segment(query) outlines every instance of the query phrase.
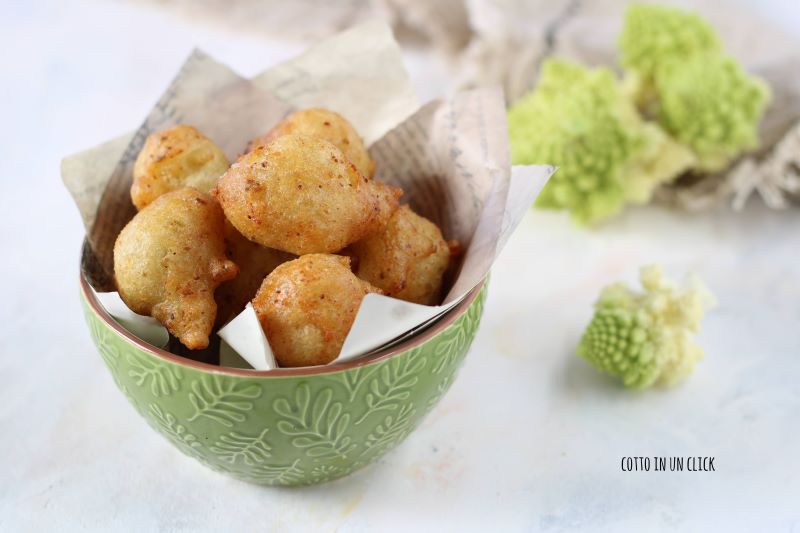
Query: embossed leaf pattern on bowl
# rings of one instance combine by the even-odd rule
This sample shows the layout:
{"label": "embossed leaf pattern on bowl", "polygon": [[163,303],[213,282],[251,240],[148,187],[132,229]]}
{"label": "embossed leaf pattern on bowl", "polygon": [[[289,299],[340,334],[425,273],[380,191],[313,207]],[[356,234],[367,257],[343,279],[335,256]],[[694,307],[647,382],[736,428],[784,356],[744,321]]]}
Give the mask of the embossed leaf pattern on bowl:
{"label": "embossed leaf pattern on bowl", "polygon": [[356,447],[347,431],[350,423],[351,415],[345,411],[341,402],[335,400],[332,388],[323,388],[314,395],[308,382],[302,382],[295,390],[293,404],[285,398],[279,398],[272,404],[280,419],[277,423],[277,429],[290,437],[292,444],[299,449],[305,450],[306,456],[314,458],[346,458],[348,453]]}
{"label": "embossed leaf pattern on bowl", "polygon": [[133,380],[136,385],[140,387],[145,386],[149,387],[152,394],[156,397],[164,395],[168,395],[178,390],[179,384],[181,380],[181,368],[176,366],[172,367],[162,365],[159,361],[145,354],[138,353],[134,351],[130,351],[125,355],[129,366],[128,374]]}
{"label": "embossed leaf pattern on bowl", "polygon": [[270,428],[264,428],[258,436],[249,436],[234,432],[220,436],[218,441],[214,445],[210,447],[210,451],[216,455],[219,459],[230,464],[234,464],[241,460],[245,465],[252,466],[258,464],[263,464],[271,455],[271,446],[265,439],[266,434]]}
{"label": "embossed leaf pattern on bowl", "polygon": [[141,349],[112,329],[84,302],[84,309],[91,336],[115,382],[141,416],[180,451],[213,469],[252,483],[271,485],[294,485],[320,483],[341,477],[378,459],[405,439],[448,390],[478,328],[486,293],[485,285],[467,310],[448,327],[419,346],[388,358],[333,373],[289,376],[238,375],[179,364]]}
{"label": "embossed leaf pattern on bowl", "polygon": [[223,378],[218,375],[204,375],[198,380],[192,381],[189,399],[195,411],[189,419],[190,422],[200,417],[205,417],[227,427],[232,427],[236,423],[240,423],[246,421],[246,413],[253,410],[254,405],[252,401],[261,395],[261,388],[257,385]]}

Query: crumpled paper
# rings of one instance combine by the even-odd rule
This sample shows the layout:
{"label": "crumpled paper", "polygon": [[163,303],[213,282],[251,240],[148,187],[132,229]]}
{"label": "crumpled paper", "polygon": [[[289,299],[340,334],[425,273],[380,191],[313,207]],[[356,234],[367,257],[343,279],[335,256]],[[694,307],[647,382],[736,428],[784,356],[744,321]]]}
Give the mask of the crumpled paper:
{"label": "crumpled paper", "polygon": [[766,204],[771,208],[778,209],[787,207],[787,197],[800,197],[800,121],[768,152],[760,161],[750,157],[737,164],[729,173],[729,181],[734,184],[735,195],[733,205],[734,209],[742,209],[748,197],[754,192],[758,192]]}
{"label": "crumpled paper", "polygon": [[393,28],[400,43],[427,43],[437,48],[456,51],[465,45],[470,36],[467,9],[462,0],[348,0],[333,2],[329,0],[243,0],[206,0],[199,2],[192,0],[136,0],[137,3],[148,1],[183,17],[198,20],[239,32],[259,34],[274,39],[307,42],[326,38],[361,21],[378,17],[385,18]]}
{"label": "crumpled paper", "polygon": [[[541,64],[547,57],[554,56],[570,59],[589,65],[618,66],[617,37],[621,28],[625,7],[631,2],[624,0],[448,0],[448,4],[455,3],[454,12],[467,11],[468,24],[455,24],[462,16],[453,19],[402,15],[425,12],[429,3],[425,0],[410,0],[397,5],[395,14],[392,0],[384,0],[396,28],[412,26],[409,33],[434,36],[447,34],[447,38],[428,39],[430,45],[452,59],[456,87],[464,88],[499,85],[504,89],[507,101],[513,103],[535,86]],[[698,12],[719,31],[728,53],[742,61],[747,70],[765,79],[772,89],[773,98],[760,127],[761,148],[743,157],[740,164],[720,173],[685,179],[657,191],[656,200],[693,211],[711,209],[727,203],[739,210],[753,193],[758,193],[769,207],[778,209],[800,199],[794,180],[784,174],[767,171],[777,165],[766,160],[766,154],[784,138],[784,146],[792,142],[791,128],[800,122],[800,76],[795,75],[800,64],[800,42],[747,6],[720,0],[659,0],[660,4],[669,4]],[[465,43],[459,50],[454,50],[454,43]]]}
{"label": "crumpled paper", "polygon": [[[83,260],[83,272],[97,291],[113,291],[113,246],[116,236],[135,212],[129,198],[132,164],[148,134],[178,123],[193,124],[219,144],[232,160],[251,138],[266,131],[294,108],[316,106],[332,108],[351,120],[364,137],[377,164],[376,178],[405,189],[404,202],[439,225],[447,239],[457,239],[466,247],[459,268],[442,306],[423,306],[373,294],[366,296],[337,361],[342,361],[371,352],[449,310],[484,278],[506,240],[553,170],[550,166],[522,167],[510,170],[503,96],[497,88],[462,92],[445,101],[433,101],[419,109],[390,30],[383,23],[369,22],[321,43],[300,56],[248,81],[199,51],[194,51],[141,127],[131,136],[126,136],[64,160],[62,167],[64,179],[83,215],[90,247]],[[274,356],[250,305],[220,332],[221,338],[256,369],[274,368]],[[120,158],[111,168],[114,153]]]}
{"label": "crumpled paper", "polygon": [[[472,35],[468,45],[456,60],[457,85],[461,88],[500,84],[511,104],[535,86],[540,65],[549,56],[562,57],[590,65],[618,66],[617,36],[621,30],[625,8],[630,2],[623,0],[598,0],[591,2],[576,0],[553,2],[546,0],[463,0],[469,9]],[[722,0],[663,0],[659,2],[699,12],[717,29],[728,53],[741,61],[747,70],[765,79],[774,94],[760,127],[761,148],[743,158],[744,164],[715,175],[707,175],[696,181],[682,181],[658,191],[657,200],[691,210],[709,209],[725,204],[738,208],[757,190],[771,208],[787,207],[789,198],[799,199],[796,189],[779,175],[761,171],[746,175],[757,166],[764,167],[763,156],[783,138],[790,138],[789,130],[800,120],[800,41],[747,7]]]}
{"label": "crumpled paper", "polygon": [[750,197],[757,193],[768,207],[775,209],[784,209],[790,206],[793,201],[800,201],[800,120],[771,148],[763,146],[756,154],[743,157],[729,169],[723,172],[699,177],[689,181],[682,180],[675,184],[659,188],[656,192],[656,199],[661,202],[679,206],[690,211],[702,211],[716,207],[720,202],[729,200],[734,210],[739,211],[743,209]]}

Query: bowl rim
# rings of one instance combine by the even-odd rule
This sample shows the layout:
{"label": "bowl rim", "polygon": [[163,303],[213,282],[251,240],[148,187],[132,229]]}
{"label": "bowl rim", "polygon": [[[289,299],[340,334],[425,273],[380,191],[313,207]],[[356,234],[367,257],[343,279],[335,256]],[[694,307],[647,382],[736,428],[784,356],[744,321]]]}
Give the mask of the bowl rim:
{"label": "bowl rim", "polygon": [[449,327],[468,310],[486,283],[486,276],[454,306],[432,324],[426,327],[420,333],[368,356],[349,361],[321,366],[286,368],[267,370],[243,369],[220,366],[193,360],[172,353],[143,341],[128,331],[112,318],[99,302],[84,275],[79,273],[80,287],[82,295],[95,314],[109,327],[130,344],[160,359],[182,366],[219,374],[248,377],[289,377],[336,373],[356,368],[388,359],[422,345]]}

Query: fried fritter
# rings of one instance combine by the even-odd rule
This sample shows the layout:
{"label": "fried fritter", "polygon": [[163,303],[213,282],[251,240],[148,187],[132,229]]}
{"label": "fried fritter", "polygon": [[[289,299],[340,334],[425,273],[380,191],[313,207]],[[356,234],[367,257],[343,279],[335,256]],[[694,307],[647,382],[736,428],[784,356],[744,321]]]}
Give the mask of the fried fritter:
{"label": "fried fritter", "polygon": [[164,193],[189,186],[206,193],[215,185],[217,178],[227,170],[230,164],[222,150],[194,127],[186,125],[178,125],[149,135],[134,165],[131,197],[135,206],[140,210]]}
{"label": "fried fritter", "polygon": [[213,293],[219,284],[235,277],[238,272],[238,266],[225,256],[224,218],[221,208],[212,198],[193,188],[183,188],[163,195],[143,209],[125,226],[118,236],[114,248],[115,279],[120,296],[130,309],[139,314],[152,316],[159,321],[189,349],[207,348],[217,309]]}
{"label": "fried fritter", "polygon": [[227,218],[246,238],[262,245],[298,255],[313,253],[331,253],[367,236],[382,231],[390,215],[397,207],[400,190],[367,178],[332,144],[325,140],[299,135],[283,135],[243,156],[220,178],[213,193],[220,202]]}
{"label": "fried fritter", "polygon": [[363,297],[370,292],[382,293],[379,289],[356,277],[349,268],[350,258],[326,254],[310,254],[280,265],[265,279],[253,301],[253,305],[278,363],[282,367],[294,367],[327,364],[338,356],[354,320]]}
{"label": "fried fritter", "polygon": [[406,204],[394,211],[384,232],[367,238],[352,245],[348,250],[357,260],[356,274],[361,278],[384,290],[387,295],[411,302],[429,305],[439,304],[443,276],[450,263],[451,257],[451,247],[456,245],[445,241],[439,228],[432,222],[412,211]]}
{"label": "fried fritter", "polygon": [[227,255],[239,268],[239,273],[237,277],[220,285],[216,290],[215,297],[218,307],[216,325],[222,326],[239,314],[254,297],[265,277],[279,265],[295,258],[292,254],[265,247],[248,240],[243,236],[226,219],[225,224],[225,238]]}
{"label": "fried fritter", "polygon": [[350,122],[338,113],[325,109],[315,108],[296,111],[284,119],[266,134],[250,141],[247,148],[248,152],[259,146],[267,144],[279,136],[287,134],[301,134],[326,140],[338,147],[349,160],[354,163],[360,172],[368,177],[372,177],[375,169],[375,162],[371,158],[359,134]]}

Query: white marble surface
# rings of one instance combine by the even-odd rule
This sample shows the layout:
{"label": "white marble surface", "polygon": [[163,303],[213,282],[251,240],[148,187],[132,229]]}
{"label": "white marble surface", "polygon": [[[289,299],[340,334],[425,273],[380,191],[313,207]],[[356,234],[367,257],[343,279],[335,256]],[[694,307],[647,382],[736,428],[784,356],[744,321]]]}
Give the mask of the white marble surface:
{"label": "white marble surface", "polygon": [[[0,531],[132,531],[404,531],[500,531],[649,530],[800,531],[800,210],[773,213],[754,203],[742,214],[689,215],[658,209],[636,209],[603,228],[588,232],[574,228],[562,215],[531,211],[496,265],[483,325],[455,387],[408,441],[381,462],[346,479],[318,487],[286,490],[256,487],[223,477],[182,456],[145,424],[117,391],[93,348],[81,316],[76,283],[82,224],[57,175],[60,157],[133,128],[195,43],[248,75],[301,49],[299,44],[283,44],[167,16],[152,7],[84,0],[76,2],[17,2],[4,8],[0,28],[1,117],[0,236],[3,247],[0,329]],[[693,269],[706,279],[721,303],[707,319],[700,337],[708,355],[688,382],[674,390],[630,393],[595,372],[572,353],[599,287],[618,278],[633,280],[640,263],[661,262],[670,275]],[[621,473],[620,457],[630,455],[715,455],[715,473]],[[436,96],[447,80],[437,61],[409,55],[409,67],[423,97]],[[769,2],[771,16],[800,30],[796,6]]]}

